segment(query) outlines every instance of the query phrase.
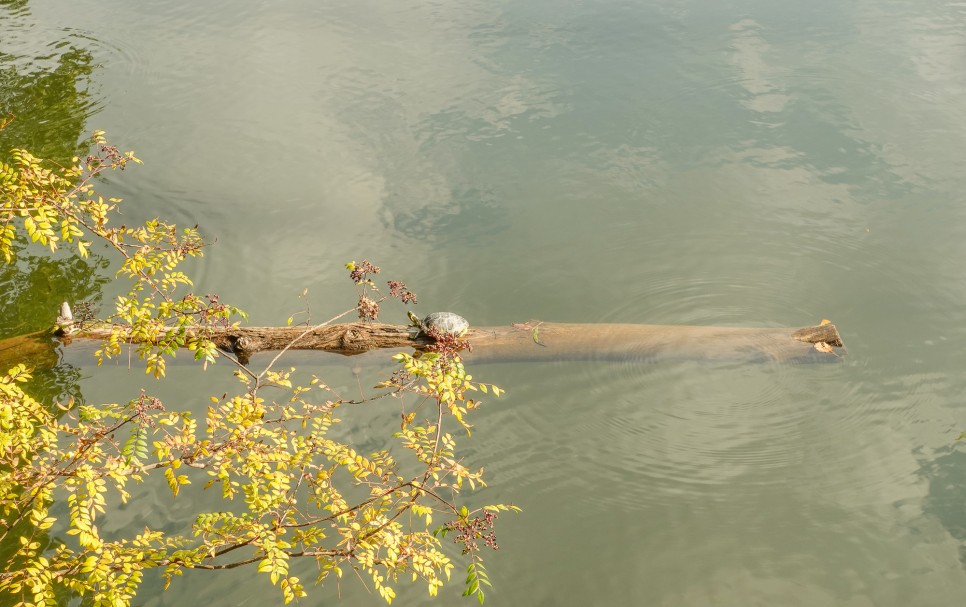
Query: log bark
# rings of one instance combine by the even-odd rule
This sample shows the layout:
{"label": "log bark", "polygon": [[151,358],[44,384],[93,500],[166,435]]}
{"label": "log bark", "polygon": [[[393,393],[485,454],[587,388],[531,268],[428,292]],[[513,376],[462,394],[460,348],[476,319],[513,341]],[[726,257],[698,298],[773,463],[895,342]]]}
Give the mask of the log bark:
{"label": "log bark", "polygon": [[[834,362],[844,354],[844,346],[835,324],[826,324],[798,329],[619,324],[572,324],[531,321],[507,326],[471,328],[464,337],[473,347],[464,357],[473,361],[626,360],[691,359],[803,362]],[[306,332],[306,327],[240,327],[215,330],[211,338],[220,349],[236,354],[242,361],[259,352],[280,350],[288,346],[296,350],[319,350],[351,356],[383,348],[427,348],[433,341],[424,335],[417,336],[414,327],[359,322],[326,326]],[[27,359],[34,366],[56,360],[55,349],[70,348],[106,338],[108,329],[80,329],[68,335],[36,334],[0,341],[0,370]]]}

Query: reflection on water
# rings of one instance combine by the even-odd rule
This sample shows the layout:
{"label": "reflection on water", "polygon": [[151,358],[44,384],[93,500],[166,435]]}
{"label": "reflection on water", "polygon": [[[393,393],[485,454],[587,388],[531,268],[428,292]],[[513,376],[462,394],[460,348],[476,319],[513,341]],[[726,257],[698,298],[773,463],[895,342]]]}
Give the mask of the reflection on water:
{"label": "reflection on water", "polygon": [[740,75],[736,80],[752,97],[741,103],[749,109],[759,112],[781,112],[791,98],[783,92],[783,87],[773,82],[776,77],[775,70],[768,65],[766,57],[773,52],[766,41],[757,34],[760,25],[753,20],[745,19],[731,26],[731,30],[735,33],[733,62]]}
{"label": "reflection on water", "polygon": [[0,132],[0,158],[4,158],[12,147],[28,148],[37,156],[67,164],[73,156],[82,154],[87,147],[77,143],[85,134],[86,120],[99,109],[99,100],[89,91],[95,60],[88,48],[92,40],[86,33],[69,28],[52,28],[38,25],[32,17],[27,2],[0,5],[0,28],[4,32],[0,39],[0,117],[11,120]]}
{"label": "reflection on water", "polygon": [[67,301],[76,307],[77,303],[84,301],[95,302],[100,298],[100,291],[109,280],[105,272],[109,263],[107,259],[94,255],[85,260],[64,256],[52,259],[49,255],[32,255],[20,247],[15,247],[17,262],[0,265],[0,338],[16,336],[51,327],[59,312],[61,302]]}
{"label": "reflection on water", "polygon": [[[966,591],[956,476],[966,476],[954,439],[966,425],[963,406],[966,326],[966,205],[963,8],[946,2],[774,3],[755,2],[409,3],[285,1],[272,4],[212,2],[188,11],[174,4],[4,5],[0,102],[20,108],[19,131],[0,134],[68,154],[85,128],[106,128],[120,146],[137,150],[147,166],[103,184],[128,199],[126,219],[163,215],[186,224],[199,223],[216,244],[195,272],[197,287],[251,311],[255,324],[277,324],[303,305],[295,295],[309,286],[314,317],[352,304],[340,263],[366,257],[420,293],[420,313],[451,308],[481,326],[529,320],[800,327],[830,317],[842,330],[850,355],[841,365],[801,366],[648,362],[486,366],[476,372],[511,390],[508,399],[486,404],[467,455],[486,464],[492,481],[479,500],[517,502],[526,512],[503,520],[502,549],[491,562],[493,604],[802,605],[949,605]],[[144,604],[273,601],[271,591],[238,572],[223,577],[189,576],[165,592],[149,579]],[[168,505],[160,492],[128,507],[118,526],[161,515],[174,526],[190,505]],[[137,392],[141,379],[114,367],[81,382],[87,397],[113,399],[107,387]],[[181,370],[170,398],[188,400],[223,380]],[[379,604],[353,581],[321,591],[319,600]],[[383,410],[374,409],[351,429],[358,441],[374,447]],[[27,304],[19,303],[4,327],[36,326]],[[402,604],[427,603],[421,590],[399,591]],[[336,363],[334,383],[355,381]],[[45,285],[22,281],[39,298]]]}
{"label": "reflection on water", "polygon": [[929,485],[929,493],[924,505],[925,512],[940,522],[947,533],[958,541],[960,559],[966,567],[966,511],[962,506],[966,498],[966,481],[962,472],[966,463],[966,455],[961,450],[953,448],[943,448],[938,450],[935,458],[926,461],[918,472]]}

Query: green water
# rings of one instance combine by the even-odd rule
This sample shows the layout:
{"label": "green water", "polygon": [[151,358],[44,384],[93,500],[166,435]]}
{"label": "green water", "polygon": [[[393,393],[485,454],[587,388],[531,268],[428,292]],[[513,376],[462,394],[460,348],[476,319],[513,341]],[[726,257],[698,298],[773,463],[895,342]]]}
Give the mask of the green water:
{"label": "green water", "polygon": [[[313,319],[343,310],[355,299],[341,263],[366,257],[419,293],[419,311],[455,310],[482,326],[530,320],[801,327],[829,317],[839,326],[850,352],[843,364],[816,367],[695,362],[487,365],[476,372],[510,391],[481,412],[466,456],[487,466],[491,486],[475,500],[516,502],[525,512],[499,521],[500,551],[489,558],[492,605],[955,605],[966,591],[966,453],[954,438],[965,428],[966,204],[966,6],[930,0],[851,2],[732,1],[282,2],[139,3],[7,2],[0,4],[0,111],[18,116],[0,135],[0,149],[22,144],[52,157],[69,158],[87,131],[104,128],[119,147],[136,150],[146,165],[110,178],[103,188],[126,199],[125,222],[157,216],[200,227],[215,244],[193,271],[199,291],[215,293],[250,312],[252,324],[279,324],[306,304],[296,296],[308,287]],[[0,274],[0,334],[11,335],[45,326],[61,298],[111,300],[105,263],[29,258]],[[188,575],[163,593],[153,576],[144,585],[141,605],[260,605],[277,603],[277,593],[250,571]],[[49,383],[51,395],[78,390],[91,401],[129,399],[147,382],[140,373],[75,360]],[[230,371],[176,368],[173,382],[149,387],[169,402],[202,410],[207,396],[234,386]],[[111,530],[151,522],[175,528],[193,509],[152,488],[107,524]],[[379,605],[382,601],[351,578],[310,593],[311,604]],[[373,449],[396,414],[373,409],[346,423],[348,436]],[[357,382],[344,361],[325,358],[307,365],[347,391]],[[401,587],[398,605],[427,603],[424,589]],[[457,604],[461,579],[436,604]]]}

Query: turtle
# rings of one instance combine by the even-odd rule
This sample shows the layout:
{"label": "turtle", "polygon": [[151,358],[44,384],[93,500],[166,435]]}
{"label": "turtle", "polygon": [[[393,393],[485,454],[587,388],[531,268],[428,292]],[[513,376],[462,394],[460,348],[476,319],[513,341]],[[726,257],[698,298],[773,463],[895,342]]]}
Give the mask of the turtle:
{"label": "turtle", "polygon": [[452,312],[435,312],[428,315],[420,321],[411,310],[408,315],[412,325],[419,328],[421,334],[427,334],[427,329],[434,329],[440,333],[452,335],[456,337],[460,337],[465,334],[469,327],[468,321],[464,318]]}

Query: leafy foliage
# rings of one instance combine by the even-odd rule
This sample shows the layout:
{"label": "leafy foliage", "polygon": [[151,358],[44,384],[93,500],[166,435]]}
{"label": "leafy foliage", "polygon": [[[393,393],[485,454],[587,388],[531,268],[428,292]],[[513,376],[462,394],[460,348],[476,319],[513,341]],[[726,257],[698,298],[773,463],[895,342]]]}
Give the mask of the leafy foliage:
{"label": "leafy foliage", "polygon": [[[160,569],[168,585],[186,570],[220,570],[251,566],[279,590],[285,604],[306,595],[303,581],[289,572],[293,559],[308,558],[317,563],[317,584],[351,569],[366,574],[376,592],[391,604],[399,579],[421,580],[434,596],[455,569],[441,542],[447,530],[472,530],[462,552],[471,560],[466,594],[484,600],[480,584],[489,584],[475,540],[480,519],[492,526],[493,512],[516,508],[500,504],[471,511],[457,503],[461,489],[485,485],[482,469],[470,469],[456,451],[456,437],[446,426],[470,433],[469,415],[483,404],[471,395],[503,392],[497,386],[476,382],[463,365],[458,348],[451,345],[432,352],[396,355],[400,368],[378,387],[380,394],[356,402],[342,398],[318,377],[300,386],[294,369],[276,370],[280,354],[258,373],[230,356],[240,385],[237,393],[212,396],[203,419],[169,408],[145,391],[125,404],[92,405],[73,401],[48,406],[33,399],[22,389],[31,372],[19,364],[0,377],[0,546],[14,546],[0,566],[0,591],[23,605],[55,605],[66,592],[94,605],[131,605],[146,569]],[[192,281],[177,269],[181,261],[202,253],[203,242],[195,229],[182,230],[156,219],[134,227],[109,225],[121,200],[98,197],[91,184],[97,175],[138,161],[131,153],[121,154],[97,132],[94,153],[69,169],[45,163],[22,150],[12,151],[13,163],[0,165],[0,252],[9,263],[24,239],[53,251],[68,244],[85,257],[94,239],[107,243],[121,261],[116,277],[132,285],[103,322],[111,334],[97,353],[99,360],[118,355],[130,343],[145,362],[148,373],[163,379],[166,359],[185,347],[207,366],[220,355],[207,336],[242,313],[214,297],[183,294]],[[115,503],[130,500],[133,485],[161,480],[176,499],[190,499],[200,491],[218,491],[224,503],[221,511],[199,512],[182,534],[147,528],[114,539],[101,533]],[[333,428],[356,407],[377,406],[389,395],[402,405],[401,423],[391,448],[365,453],[338,439]],[[335,318],[354,312],[372,319],[389,296],[414,303],[416,297],[401,282],[389,281],[389,295],[381,295],[372,277],[380,270],[369,262],[347,264],[359,292],[359,305]],[[452,521],[433,530],[434,517]],[[53,514],[62,500],[68,516]]]}
{"label": "leafy foliage", "polygon": [[179,348],[186,347],[194,352],[195,358],[210,363],[217,357],[217,350],[206,336],[206,328],[228,322],[233,315],[245,316],[240,310],[219,303],[216,296],[201,297],[191,293],[179,294],[181,286],[192,286],[191,280],[176,267],[187,258],[201,255],[203,242],[196,228],[179,229],[156,218],[134,227],[108,225],[121,200],[114,198],[105,199],[94,192],[92,181],[103,171],[123,170],[129,162],[141,163],[132,153],[122,154],[105,140],[102,132],[96,132],[92,141],[98,151],[71,168],[49,167],[25,150],[12,150],[13,164],[0,164],[0,253],[9,264],[14,258],[14,242],[21,236],[54,251],[64,244],[73,244],[81,258],[87,258],[93,236],[107,243],[123,258],[116,276],[130,280],[132,286],[127,295],[116,298],[114,315],[110,317],[111,335],[96,353],[99,362],[121,353],[124,342],[135,343],[138,356],[146,362],[146,371],[160,378],[165,372],[165,355],[174,356]]}

